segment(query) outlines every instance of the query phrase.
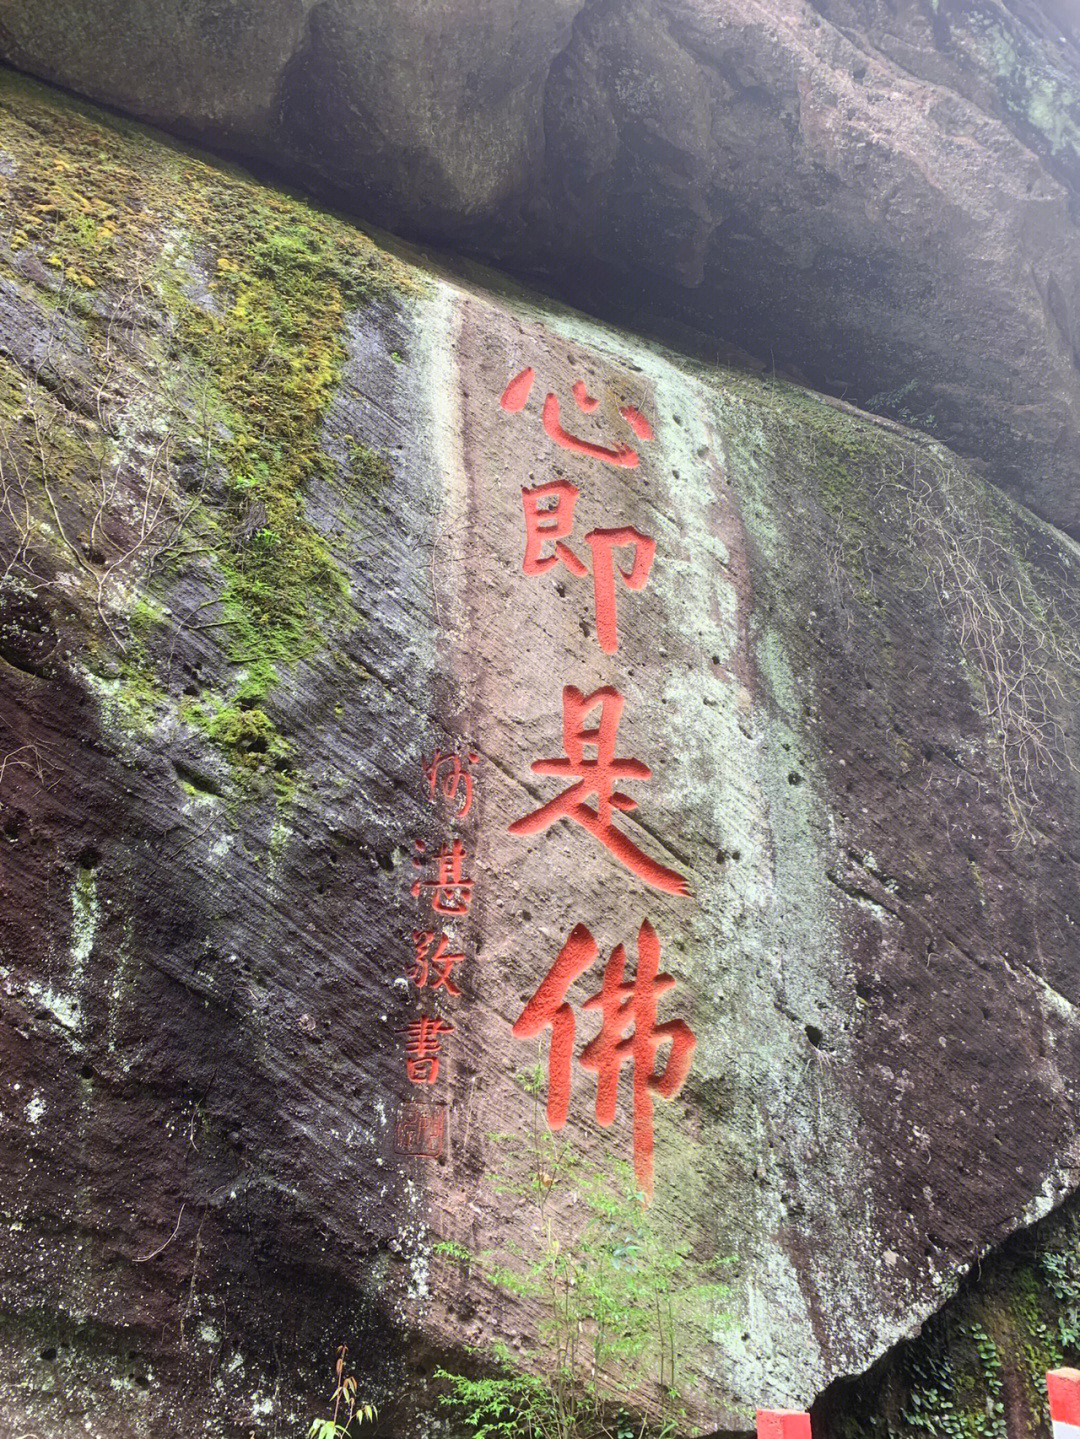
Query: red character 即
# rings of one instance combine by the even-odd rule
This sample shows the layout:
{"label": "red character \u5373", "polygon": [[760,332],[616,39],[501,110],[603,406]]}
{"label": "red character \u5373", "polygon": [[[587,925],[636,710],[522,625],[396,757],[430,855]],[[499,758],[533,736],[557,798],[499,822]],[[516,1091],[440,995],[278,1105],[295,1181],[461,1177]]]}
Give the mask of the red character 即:
{"label": "red character \u5373", "polygon": [[[574,508],[580,491],[566,480],[557,480],[522,491],[526,530],[526,548],[522,567],[525,574],[532,576],[543,574],[561,562],[574,576],[583,577],[589,569],[564,541],[572,532]],[[604,653],[615,653],[618,647],[614,551],[633,547],[633,557],[628,570],[618,566],[618,574],[629,589],[638,591],[644,588],[648,580],[656,549],[656,541],[630,525],[616,528],[596,528],[584,537],[591,550],[597,635]],[[550,544],[554,549],[545,555],[543,549]]]}
{"label": "red character \u5373", "polygon": [[[636,800],[614,788],[619,779],[650,780],[652,769],[636,759],[615,757],[615,740],[625,700],[613,686],[606,686],[586,696],[574,686],[566,686],[563,693],[565,757],[532,762],[533,773],[574,777],[578,782],[531,814],[521,817],[508,826],[510,832],[521,836],[545,830],[564,816],[582,825],[636,875],[652,887],[681,896],[689,894],[685,878],[646,855],[612,821],[613,810],[629,811],[637,808]],[[598,707],[601,715],[594,729],[586,727],[587,717]],[[585,747],[595,747],[595,759],[585,758]],[[584,802],[595,795],[596,809]]]}
{"label": "red character \u5373", "polygon": [[[574,509],[580,491],[566,480],[556,480],[531,489],[523,488],[522,493],[526,527],[526,548],[523,564],[523,573],[532,576],[544,574],[561,562],[578,578],[588,574],[588,568],[569,547],[561,542],[572,533]],[[549,542],[553,547],[552,553],[543,556],[542,550]]]}
{"label": "red character \u5373", "polygon": [[[601,1012],[601,1031],[582,1051],[579,1063],[597,1074],[596,1119],[608,1127],[615,1119],[619,1078],[623,1064],[632,1064],[634,1173],[643,1192],[650,1195],[653,1187],[653,1096],[669,1100],[677,1095],[688,1076],[696,1038],[683,1019],[657,1024],[657,1000],[677,983],[671,975],[659,972],[660,943],[651,923],[644,921],[638,935],[638,966],[632,983],[624,981],[626,954],[623,944],[617,945],[606,965],[600,992],[584,1002],[582,1009]],[[578,924],[544,980],[512,1028],[516,1038],[531,1038],[551,1026],[547,1117],[551,1129],[564,1126],[569,1108],[571,1064],[575,1034],[575,1016],[566,996],[573,982],[591,966],[598,949],[588,927]],[[670,1045],[664,1069],[658,1073],[656,1064],[659,1048]]]}

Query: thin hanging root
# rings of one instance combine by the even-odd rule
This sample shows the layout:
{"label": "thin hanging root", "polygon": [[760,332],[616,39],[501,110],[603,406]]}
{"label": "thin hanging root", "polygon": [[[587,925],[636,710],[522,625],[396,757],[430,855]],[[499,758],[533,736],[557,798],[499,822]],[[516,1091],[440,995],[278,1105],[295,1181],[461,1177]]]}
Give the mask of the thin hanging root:
{"label": "thin hanging root", "polygon": [[1060,676],[1066,672],[1080,680],[1080,646],[1072,637],[1074,628],[1056,613],[1047,597],[1036,592],[1021,563],[987,520],[986,505],[992,503],[935,457],[931,480],[917,463],[892,480],[883,475],[878,497],[905,506],[911,535],[916,541],[942,610],[959,625],[960,649],[980,677],[983,708],[996,736],[996,765],[1001,775],[1006,808],[1021,838],[1033,840],[1039,778],[1064,763],[1072,767],[1060,714],[1066,700]]}

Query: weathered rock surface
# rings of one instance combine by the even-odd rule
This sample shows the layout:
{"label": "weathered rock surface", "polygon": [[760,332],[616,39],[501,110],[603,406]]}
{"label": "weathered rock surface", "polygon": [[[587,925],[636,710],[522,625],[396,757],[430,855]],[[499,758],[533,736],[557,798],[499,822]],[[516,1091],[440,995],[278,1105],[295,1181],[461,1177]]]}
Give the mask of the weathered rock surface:
{"label": "weathered rock surface", "polygon": [[267,161],[311,188],[399,231],[493,258],[590,310],[647,328],[665,327],[710,356],[721,343],[752,352],[766,368],[799,372],[819,388],[920,426],[983,464],[991,477],[1071,533],[1080,532],[1080,25],[1073,4],[946,0],[897,6],[874,0],[513,0],[445,0],[419,7],[411,0],[279,0],[267,5],[108,0],[91,8],[68,0],[7,0],[0,15],[0,55],[21,67],[231,152]]}
{"label": "weathered rock surface", "polygon": [[[590,1175],[611,1175],[644,1136],[625,1073],[610,1128],[595,1123],[596,1076],[580,1062],[599,1017],[584,1008],[615,945],[640,965],[639,929],[650,920],[675,987],[660,998],[659,1022],[687,1021],[698,1041],[681,1093],[655,1097],[654,1238],[703,1275],[722,1257],[729,1293],[681,1315],[673,1335],[684,1428],[742,1430],[757,1402],[808,1402],[839,1375],[858,1372],[937,1309],[976,1258],[1074,1189],[1079,1172],[1078,547],[981,481],[939,444],[787,386],[692,363],[530,296],[453,279],[379,250],[341,222],[122,124],[12,80],[2,94],[0,753],[0,1210],[0,1429],[60,1436],[295,1434],[312,1414],[332,1347],[346,1341],[395,1433],[422,1433],[433,1359],[533,1334],[545,1310],[453,1264],[453,1255],[535,1255],[543,1230],[533,1208],[499,1186],[538,1165],[555,1233],[574,1240]],[[643,763],[612,823],[642,854],[688,879],[689,895],[655,886],[571,819],[527,836],[509,829],[569,783],[534,763],[562,753],[566,688],[616,687],[626,702],[614,752]],[[595,561],[597,532],[631,525],[658,548],[643,588],[616,582],[618,650],[605,649],[591,579],[567,566],[526,574],[523,490],[558,481],[579,491],[569,551]],[[542,1150],[546,1060],[512,1026],[578,923],[595,935],[598,959],[569,992],[577,1022],[564,1141],[582,1167],[569,1185]],[[460,949],[456,995],[418,989],[412,930],[444,927]],[[475,889],[467,916],[433,913],[431,860],[459,834]],[[424,759],[476,753],[474,807],[427,787]],[[423,1013],[445,1019],[438,1075],[407,1066],[407,1029]],[[647,1409],[660,1398],[642,1376],[611,1373]]]}
{"label": "weathered rock surface", "polygon": [[1046,1376],[1048,1370],[1075,1366],[1080,1351],[1080,1216],[1075,1195],[1064,1207],[1012,1239],[971,1273],[956,1297],[929,1321],[918,1338],[900,1346],[857,1382],[839,1382],[823,1398],[814,1416],[815,1430],[844,1439],[865,1439],[884,1433],[895,1439],[913,1439],[920,1434],[978,1433],[1051,1439],[1052,1431],[1047,1409]]}

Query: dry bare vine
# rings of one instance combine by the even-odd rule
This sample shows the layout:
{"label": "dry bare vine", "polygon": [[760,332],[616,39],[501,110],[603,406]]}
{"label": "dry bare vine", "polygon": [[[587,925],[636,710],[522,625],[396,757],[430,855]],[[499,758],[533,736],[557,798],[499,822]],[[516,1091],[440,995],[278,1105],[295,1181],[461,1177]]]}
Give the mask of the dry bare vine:
{"label": "dry bare vine", "polygon": [[1020,529],[1011,525],[1003,499],[987,493],[940,454],[931,453],[927,460],[913,459],[902,475],[882,480],[879,496],[900,507],[943,612],[959,626],[960,652],[970,664],[995,740],[995,766],[1001,778],[1006,808],[1018,836],[1031,841],[1036,831],[1032,821],[1039,802],[1039,777],[1064,765],[1072,767],[1062,718],[1067,702],[1062,678],[1070,674],[1080,683],[1080,646],[1073,627],[1058,611],[1045,589],[1037,588],[1022,552],[1018,552]]}
{"label": "dry bare vine", "polygon": [[[0,426],[0,524],[6,533],[0,561],[0,584],[17,579],[34,594],[55,587],[56,575],[48,576],[41,541],[50,528],[80,574],[99,622],[121,654],[127,647],[113,620],[122,607],[126,590],[138,575],[145,576],[166,553],[175,549],[198,502],[197,495],[181,506],[173,469],[179,406],[167,379],[152,382],[137,364],[125,362],[119,332],[137,330],[139,309],[148,310],[140,281],[111,303],[92,355],[98,371],[89,408],[96,433],[94,441],[76,438],[96,460],[96,477],[91,467],[77,478],[82,503],[61,505],[56,490],[59,439],[72,443],[72,435],[57,436],[57,426],[66,427],[65,406],[46,395],[48,372],[57,373],[54,356],[60,326],[50,325],[42,354],[22,377],[23,401],[21,415],[30,433],[19,443],[11,426]],[[148,413],[163,424],[148,453],[141,453],[124,436],[123,423]],[[109,400],[119,393],[123,404],[113,409]],[[57,313],[66,322],[69,307],[60,306]]]}
{"label": "dry bare vine", "polygon": [[40,786],[45,789],[54,787],[46,784],[45,770],[47,765],[51,769],[53,765],[52,759],[42,759],[42,748],[48,754],[49,746],[27,743],[17,747],[0,757],[0,792],[2,792],[4,780],[8,767],[24,769],[32,773],[36,778]]}

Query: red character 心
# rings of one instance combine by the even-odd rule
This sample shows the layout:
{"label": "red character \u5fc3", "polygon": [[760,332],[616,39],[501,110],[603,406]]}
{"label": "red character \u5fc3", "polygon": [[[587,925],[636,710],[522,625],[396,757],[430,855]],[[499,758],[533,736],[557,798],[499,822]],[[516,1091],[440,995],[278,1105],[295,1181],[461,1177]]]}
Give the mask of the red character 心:
{"label": "red character \u5fc3", "polygon": [[[560,401],[552,391],[545,395],[541,421],[546,434],[562,448],[618,467],[633,468],[639,466],[638,452],[623,441],[610,447],[597,444],[572,434],[562,426]],[[535,378],[535,370],[528,366],[509,382],[501,397],[500,403],[505,412],[514,413],[522,411],[528,401]],[[653,427],[635,406],[621,406],[619,413],[640,440],[648,442],[654,439]],[[592,414],[598,407],[599,401],[590,395],[583,381],[577,381],[571,391],[582,414]]]}

